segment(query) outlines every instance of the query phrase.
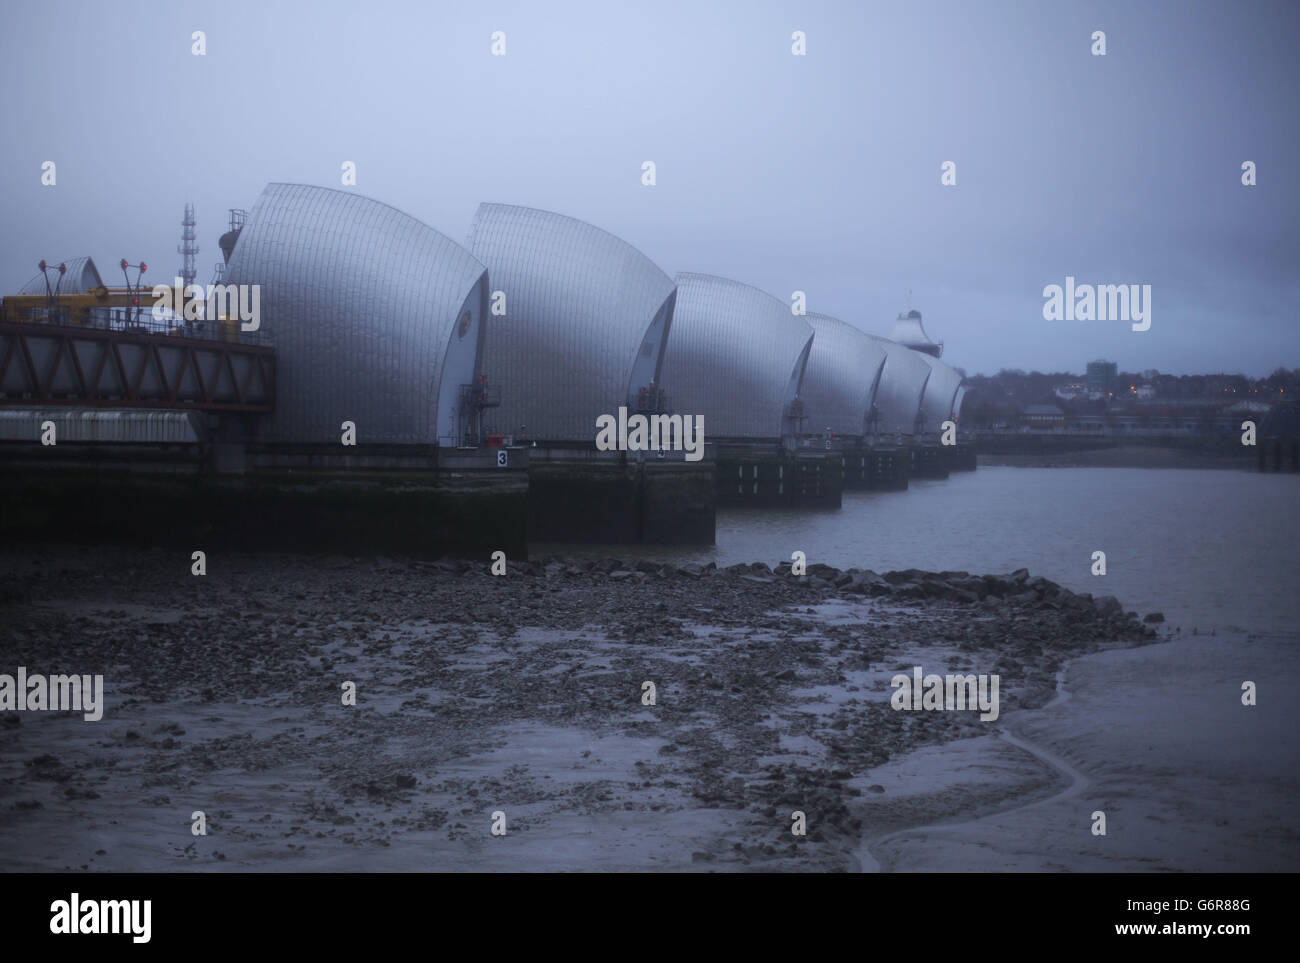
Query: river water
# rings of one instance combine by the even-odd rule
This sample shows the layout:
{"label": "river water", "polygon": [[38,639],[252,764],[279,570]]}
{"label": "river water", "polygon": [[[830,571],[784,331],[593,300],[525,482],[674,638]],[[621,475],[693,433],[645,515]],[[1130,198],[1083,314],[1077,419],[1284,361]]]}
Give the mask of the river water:
{"label": "river water", "polygon": [[[977,573],[1005,573],[1024,567],[1079,592],[1117,596],[1128,610],[1164,612],[1171,625],[1204,631],[1295,632],[1300,626],[1300,476],[1219,470],[983,467],[972,473],[956,473],[944,481],[914,481],[907,492],[845,492],[839,511],[719,509],[714,547],[691,547],[531,545],[534,559],[548,553],[659,559],[676,563],[715,561],[719,566],[760,560],[772,565],[802,550],[810,563],[823,562],[839,568],[961,570]],[[1106,553],[1106,575],[1091,575],[1094,551]]]}

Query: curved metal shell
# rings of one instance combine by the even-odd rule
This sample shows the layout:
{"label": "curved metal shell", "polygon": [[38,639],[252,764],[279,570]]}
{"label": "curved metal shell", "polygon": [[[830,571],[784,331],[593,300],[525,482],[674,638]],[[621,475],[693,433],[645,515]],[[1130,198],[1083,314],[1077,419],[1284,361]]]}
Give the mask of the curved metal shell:
{"label": "curved metal shell", "polygon": [[885,338],[869,335],[887,354],[874,401],[876,433],[914,435],[924,391],[931,372],[925,356]]}
{"label": "curved metal shell", "polygon": [[967,390],[964,384],[958,387],[953,404],[953,419],[960,422],[960,418],[961,410]]}
{"label": "curved metal shell", "polygon": [[[50,270],[50,284],[56,286],[54,294],[85,294],[94,287],[102,286],[102,281],[91,257],[86,256],[69,259],[64,263],[67,269],[62,278],[58,276],[56,262]],[[21,288],[20,295],[45,295],[47,291],[45,277],[38,273]]]}
{"label": "curved metal shell", "polygon": [[663,382],[675,411],[684,415],[703,415],[705,438],[751,438],[774,439],[793,435],[789,406],[800,397],[807,361],[814,338],[812,326],[792,313],[789,305],[757,289],[735,281],[702,274],[684,273],[677,275],[677,300],[672,334],[663,368]]}
{"label": "curved metal shell", "polygon": [[815,333],[801,393],[806,416],[805,431],[815,433],[829,428],[837,435],[861,436],[866,433],[866,422],[887,356],[883,348],[863,331],[838,319],[826,315],[810,313],[804,317]]}
{"label": "curved metal shell", "polygon": [[493,315],[486,337],[482,366],[488,381],[501,384],[501,407],[485,415],[501,433],[549,441],[593,441],[599,415],[616,414],[619,407],[642,408],[641,389],[657,390],[665,345],[673,322],[674,286],[671,278],[629,243],[590,224],[559,214],[520,206],[484,203],[479,206],[466,243],[472,254],[486,265],[492,282],[493,311],[503,295],[505,315]]}
{"label": "curved metal shell", "polygon": [[930,366],[931,374],[926,384],[921,403],[922,429],[925,433],[939,433],[942,429],[942,422],[952,419],[957,393],[963,379],[956,370],[942,361],[924,354],[918,356]]}
{"label": "curved metal shell", "polygon": [[354,193],[305,185],[273,183],[266,187],[248,217],[229,262],[225,283],[260,285],[260,339],[276,346],[276,411],[266,419],[262,437],[285,442],[339,443],[343,421],[355,423],[357,443],[412,443],[452,445],[458,443],[460,386],[476,381],[486,310],[487,281],[484,267],[457,243],[401,211]]}

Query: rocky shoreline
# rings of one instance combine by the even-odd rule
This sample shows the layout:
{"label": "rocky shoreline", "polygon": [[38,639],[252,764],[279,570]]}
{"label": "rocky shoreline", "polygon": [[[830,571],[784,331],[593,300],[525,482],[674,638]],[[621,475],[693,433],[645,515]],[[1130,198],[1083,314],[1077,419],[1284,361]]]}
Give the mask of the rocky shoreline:
{"label": "rocky shoreline", "polygon": [[[906,825],[909,814],[874,805],[868,827],[859,800],[885,792],[870,771],[920,747],[988,734],[974,712],[896,712],[889,703],[889,677],[912,669],[999,674],[1003,713],[1044,705],[1065,660],[1090,652],[1151,642],[1157,633],[1113,598],[1084,596],[1023,570],[1005,575],[838,569],[814,563],[796,577],[789,563],[711,566],[558,558],[507,562],[505,576],[490,575],[490,562],[213,555],[202,578],[177,553],[62,549],[0,552],[0,671],[103,673],[107,707],[98,724],[62,713],[0,713],[0,867],[11,870],[65,869],[838,870],[849,868],[864,835]],[[927,818],[979,804],[968,792],[934,800]],[[808,836],[791,836],[791,811],[806,813]],[[191,813],[206,814],[208,835],[191,835]],[[495,811],[506,813],[506,837],[488,832]],[[357,684],[356,706],[340,704],[344,681]],[[1016,790],[1050,792],[1047,775]],[[643,704],[644,682],[655,683],[655,705]]]}

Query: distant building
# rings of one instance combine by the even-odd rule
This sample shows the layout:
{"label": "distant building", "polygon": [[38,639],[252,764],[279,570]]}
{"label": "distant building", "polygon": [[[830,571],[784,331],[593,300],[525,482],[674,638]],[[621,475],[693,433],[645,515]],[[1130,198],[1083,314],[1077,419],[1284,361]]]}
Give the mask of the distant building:
{"label": "distant building", "polygon": [[[1164,399],[1155,401],[1132,400],[1113,407],[1102,420],[1095,417],[1082,419],[1079,427],[1086,430],[1096,427],[1111,435],[1138,437],[1227,437],[1239,432],[1241,423],[1246,418],[1257,419],[1271,410],[1271,406],[1253,402],[1241,402],[1225,406],[1215,402],[1202,399]],[[1100,425],[1091,424],[1100,420]]]}
{"label": "distant building", "polygon": [[1231,416],[1253,416],[1266,414],[1274,410],[1274,406],[1260,402],[1255,402],[1246,400],[1232,404],[1222,409],[1225,414]]}
{"label": "distant building", "polygon": [[914,310],[898,314],[890,340],[922,353],[938,358],[942,355],[943,343],[933,341],[923,328],[921,312]]}
{"label": "distant building", "polygon": [[1065,413],[1059,406],[1051,404],[1028,405],[1023,412],[1023,422],[1031,428],[1048,430],[1055,429],[1063,429],[1065,424]]}
{"label": "distant building", "polygon": [[1087,363],[1086,372],[1086,384],[1089,390],[1105,393],[1113,392],[1117,379],[1117,363],[1109,361],[1098,360]]}
{"label": "distant building", "polygon": [[1032,428],[1052,429],[1057,428],[1065,428],[1065,412],[1055,404],[1030,404],[1024,411],[1024,423]]}

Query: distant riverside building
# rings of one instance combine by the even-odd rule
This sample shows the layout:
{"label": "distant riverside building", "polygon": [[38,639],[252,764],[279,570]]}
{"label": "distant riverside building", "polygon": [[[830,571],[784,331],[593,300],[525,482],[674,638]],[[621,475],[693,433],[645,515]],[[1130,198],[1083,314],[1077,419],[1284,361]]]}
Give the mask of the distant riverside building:
{"label": "distant riverside building", "polygon": [[1083,413],[1077,416],[1072,429],[1115,436],[1144,437],[1229,437],[1240,434],[1242,420],[1255,420],[1257,425],[1276,407],[1265,403],[1245,401],[1226,405],[1212,401],[1193,399],[1173,399],[1145,401],[1135,399],[1111,407],[1106,413]]}
{"label": "distant riverside building", "polygon": [[1064,428],[1065,420],[1065,413],[1060,407],[1050,404],[1035,404],[1026,407],[1023,414],[1023,422],[1031,428],[1051,430]]}
{"label": "distant riverside building", "polygon": [[338,445],[344,421],[354,423],[358,444],[456,445],[465,436],[470,413],[461,407],[462,386],[477,382],[488,292],[486,268],[460,245],[405,213],[352,192],[297,184],[272,183],[265,188],[237,235],[224,278],[228,284],[260,285],[261,321],[258,339],[277,348],[275,412],[258,420],[258,438],[279,442]]}
{"label": "distant riverside building", "polygon": [[1108,393],[1114,391],[1117,380],[1117,362],[1098,360],[1087,363],[1086,372],[1086,384],[1089,391]]}
{"label": "distant riverside building", "polygon": [[663,381],[675,412],[685,415],[702,415],[706,439],[781,441],[787,448],[795,447],[797,436],[807,430],[801,393],[814,330],[802,317],[792,315],[788,303],[740,282],[704,274],[681,273],[676,276],[677,290],[671,337],[663,367]]}
{"label": "distant riverside building", "polygon": [[923,329],[921,313],[914,309],[898,315],[890,340],[922,353],[938,358],[942,355],[943,343],[933,341]]}
{"label": "distant riverside building", "polygon": [[[676,290],[673,280],[636,248],[606,231],[570,217],[526,207],[484,203],[478,208],[467,241],[470,252],[487,266],[494,298],[499,296],[505,312],[489,316],[482,366],[488,380],[501,386],[501,406],[490,416],[500,434],[542,442],[593,442],[597,418],[626,406],[631,411],[658,411],[678,401],[661,388],[661,370],[674,321]],[[706,417],[706,435],[717,430]]]}

